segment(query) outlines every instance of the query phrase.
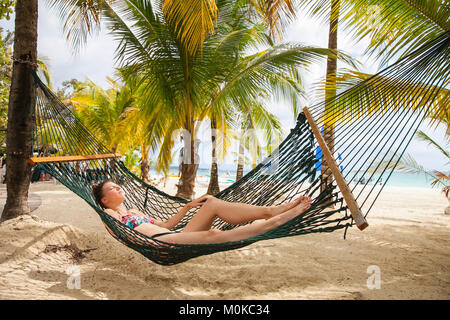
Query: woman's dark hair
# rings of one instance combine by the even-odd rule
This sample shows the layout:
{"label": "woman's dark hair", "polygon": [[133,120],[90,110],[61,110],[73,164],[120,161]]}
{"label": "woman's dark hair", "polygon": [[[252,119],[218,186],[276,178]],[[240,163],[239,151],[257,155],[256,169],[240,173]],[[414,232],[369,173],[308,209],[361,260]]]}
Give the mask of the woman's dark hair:
{"label": "woman's dark hair", "polygon": [[100,207],[104,209],[106,208],[103,204],[101,200],[104,196],[103,189],[104,184],[108,183],[113,181],[109,179],[96,184],[93,184],[92,186],[92,190],[95,201]]}

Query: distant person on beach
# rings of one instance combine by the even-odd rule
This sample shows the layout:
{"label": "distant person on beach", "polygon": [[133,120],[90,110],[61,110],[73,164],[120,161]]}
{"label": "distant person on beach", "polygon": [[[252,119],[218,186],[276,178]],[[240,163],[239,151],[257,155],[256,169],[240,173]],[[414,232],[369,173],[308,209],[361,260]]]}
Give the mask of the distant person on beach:
{"label": "distant person on beach", "polygon": [[[99,205],[104,208],[106,213],[130,227],[141,233],[165,242],[185,244],[198,244],[217,243],[242,240],[269,231],[301,214],[311,206],[311,199],[305,196],[301,196],[291,202],[275,206],[257,206],[241,203],[233,203],[224,201],[211,196],[204,196],[187,203],[181,210],[166,221],[160,221],[156,219],[151,219],[136,209],[127,210],[123,203],[125,196],[124,190],[118,185],[110,180],[107,180],[92,186],[94,198]],[[237,225],[261,219],[266,219],[261,222],[238,227],[231,230],[223,231],[216,229],[210,229],[215,218],[219,218],[228,223]],[[171,231],[181,220],[192,207],[201,207],[182,231]]]}

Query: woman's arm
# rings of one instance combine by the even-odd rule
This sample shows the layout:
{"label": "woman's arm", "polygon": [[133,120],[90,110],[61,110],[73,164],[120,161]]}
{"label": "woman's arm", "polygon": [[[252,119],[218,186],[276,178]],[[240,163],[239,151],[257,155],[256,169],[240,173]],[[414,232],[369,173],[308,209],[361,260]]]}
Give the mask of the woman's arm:
{"label": "woman's arm", "polygon": [[[190,208],[203,205],[206,200],[210,197],[212,197],[210,195],[206,195],[196,199],[191,202],[188,203],[183,206],[178,213],[174,215],[167,220],[163,221],[153,218],[151,219],[153,220],[155,225],[171,230],[173,228],[180,222],[189,210]],[[145,217],[147,216],[145,215],[138,210],[133,208],[128,211],[131,212],[140,216]]]}
{"label": "woman's arm", "polygon": [[168,229],[170,230],[176,226],[183,218],[189,210],[190,208],[203,205],[205,200],[202,201],[198,201],[202,199],[203,198],[200,198],[186,204],[180,209],[178,213],[174,215],[167,220],[163,222],[164,221],[155,220],[154,218],[155,223],[154,224]]}

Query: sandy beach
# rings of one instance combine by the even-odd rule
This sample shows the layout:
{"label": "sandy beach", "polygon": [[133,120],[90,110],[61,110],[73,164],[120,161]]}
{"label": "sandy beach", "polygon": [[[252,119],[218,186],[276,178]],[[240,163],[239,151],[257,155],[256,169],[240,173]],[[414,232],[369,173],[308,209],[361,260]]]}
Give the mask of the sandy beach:
{"label": "sandy beach", "polygon": [[[450,299],[450,216],[443,214],[448,202],[438,189],[386,187],[368,216],[369,228],[363,231],[353,228],[349,229],[345,241],[341,230],[332,233],[312,234],[259,242],[241,249],[201,257],[170,267],[157,265],[113,239],[106,231],[94,210],[80,198],[59,183],[39,182],[31,185],[29,200],[32,214],[0,223],[0,299],[240,299]],[[162,189],[171,194],[175,193],[174,184],[177,180],[171,179]],[[0,207],[6,202],[6,185],[0,185]],[[197,195],[203,194],[205,190],[200,185],[196,190]]]}

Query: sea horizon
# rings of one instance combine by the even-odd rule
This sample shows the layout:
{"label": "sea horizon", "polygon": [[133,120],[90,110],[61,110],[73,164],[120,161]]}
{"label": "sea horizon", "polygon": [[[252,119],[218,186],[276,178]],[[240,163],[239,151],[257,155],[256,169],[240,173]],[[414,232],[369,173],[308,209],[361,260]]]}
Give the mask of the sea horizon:
{"label": "sea horizon", "polygon": [[[385,186],[404,187],[418,187],[434,189],[439,189],[442,187],[432,187],[431,184],[432,180],[423,174],[407,173],[396,171],[394,171],[390,176]],[[235,181],[236,173],[236,169],[228,169],[219,167],[218,172],[219,178],[224,182],[232,183]],[[197,173],[197,179],[201,179],[204,183],[207,179],[209,182],[210,168],[204,167],[199,167]],[[356,178],[352,179],[352,183],[356,183],[359,179],[363,178],[368,181],[372,174],[365,173],[364,177],[356,172],[352,172],[351,176]],[[168,173],[171,177],[179,175],[179,170],[178,166],[170,166]],[[378,181],[379,174],[374,174],[369,182],[372,185]],[[162,174],[158,174],[153,166],[150,168],[150,174],[154,176],[162,176]],[[251,171],[252,169],[244,168],[244,175]],[[387,179],[389,172],[386,172],[383,176],[383,180]]]}

